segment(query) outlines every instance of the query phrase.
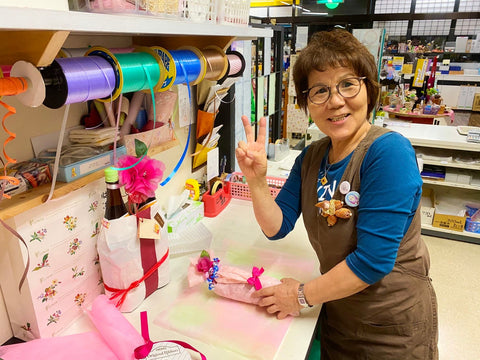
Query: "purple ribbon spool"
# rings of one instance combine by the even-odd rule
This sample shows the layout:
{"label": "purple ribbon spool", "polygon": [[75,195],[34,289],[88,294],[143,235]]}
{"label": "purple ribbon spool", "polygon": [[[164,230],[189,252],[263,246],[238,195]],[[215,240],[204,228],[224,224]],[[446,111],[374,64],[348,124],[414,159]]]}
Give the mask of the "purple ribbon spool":
{"label": "purple ribbon spool", "polygon": [[68,88],[68,95],[64,104],[77,103],[95,99],[104,98],[111,95],[115,87],[115,75],[114,70],[109,62],[105,59],[99,56],[84,56],[86,57],[63,58],[59,58],[55,60],[61,67],[66,79]]}

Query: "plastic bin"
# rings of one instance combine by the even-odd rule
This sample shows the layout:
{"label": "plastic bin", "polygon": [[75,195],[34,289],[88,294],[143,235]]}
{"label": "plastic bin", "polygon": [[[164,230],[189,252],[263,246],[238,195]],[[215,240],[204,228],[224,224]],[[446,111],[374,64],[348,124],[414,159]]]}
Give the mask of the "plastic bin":
{"label": "plastic bin", "polygon": [[90,12],[109,13],[120,13],[137,14],[146,15],[147,13],[145,7],[140,6],[141,0],[69,0],[69,6],[71,10],[80,11]]}
{"label": "plastic bin", "polygon": [[474,233],[480,233],[480,222],[478,221],[473,221],[469,218],[466,219],[465,227],[465,231],[471,232]]}
{"label": "plastic bin", "polygon": [[[226,182],[227,186],[232,198],[242,199],[247,200],[251,200],[251,195],[250,190],[248,184],[241,182],[242,177],[243,179],[243,174],[239,172],[234,172],[230,177],[230,181]],[[275,198],[278,194],[283,186],[286,180],[285,178],[269,177],[267,175],[266,179],[269,186],[271,195]]]}
{"label": "plastic bin", "polygon": [[241,26],[248,26],[249,21],[250,9],[250,0],[217,0],[217,21],[219,24]]}
{"label": "plastic bin", "polygon": [[181,12],[181,17],[189,21],[203,23],[211,23],[215,24],[217,21],[217,0],[180,0]]}

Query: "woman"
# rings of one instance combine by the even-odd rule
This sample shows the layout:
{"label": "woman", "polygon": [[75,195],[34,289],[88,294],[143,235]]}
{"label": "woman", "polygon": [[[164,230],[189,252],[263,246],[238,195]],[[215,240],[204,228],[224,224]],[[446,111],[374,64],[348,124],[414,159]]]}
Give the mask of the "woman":
{"label": "woman", "polygon": [[266,180],[265,119],[261,119],[258,140],[254,141],[253,131],[247,118],[242,116],[247,142],[239,142],[236,154],[239,165],[249,184],[256,219],[267,237],[272,240],[282,238],[291,231],[301,213],[312,246],[318,257],[322,275],[314,279],[302,279],[304,285],[294,279],[282,279],[281,285],[259,290],[255,295],[261,298],[259,305],[280,319],[297,312],[305,306],[322,305],[320,317],[320,332],[322,359],[437,359],[437,310],[436,297],[428,275],[430,263],[428,251],[420,235],[420,202],[422,185],[413,148],[407,139],[398,134],[370,124],[369,119],[377,101],[379,89],[375,59],[358,40],[345,30],[336,29],[330,32],[321,32],[314,35],[295,63],[293,73],[299,104],[327,137],[311,144],[299,155],[283,188],[275,200],[270,197]]}

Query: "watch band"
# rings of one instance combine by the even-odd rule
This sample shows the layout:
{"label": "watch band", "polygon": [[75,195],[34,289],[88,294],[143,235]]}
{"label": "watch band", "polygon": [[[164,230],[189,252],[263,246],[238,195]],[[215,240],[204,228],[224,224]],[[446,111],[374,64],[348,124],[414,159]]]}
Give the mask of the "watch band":
{"label": "watch band", "polygon": [[298,300],[299,304],[304,308],[311,307],[314,306],[309,304],[308,303],[305,297],[304,290],[304,285],[302,282],[299,286],[297,296],[298,294]]}

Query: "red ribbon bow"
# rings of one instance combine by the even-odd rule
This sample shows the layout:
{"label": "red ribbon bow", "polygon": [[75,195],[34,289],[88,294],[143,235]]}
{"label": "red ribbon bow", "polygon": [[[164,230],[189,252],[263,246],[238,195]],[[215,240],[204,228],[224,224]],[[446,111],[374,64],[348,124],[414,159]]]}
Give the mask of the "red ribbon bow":
{"label": "red ribbon bow", "polygon": [[163,256],[142,278],[138,280],[131,283],[128,288],[124,289],[118,289],[110,287],[104,283],[104,286],[106,290],[114,294],[108,299],[112,300],[118,297],[120,297],[115,306],[118,308],[122,305],[125,300],[128,293],[137,287],[157,270],[163,263],[167,259],[169,252],[168,248],[166,252]]}
{"label": "red ribbon bow", "polygon": [[261,268],[253,267],[252,272],[252,277],[248,278],[247,281],[247,282],[255,287],[255,290],[259,290],[262,289],[262,285],[260,281],[259,276],[264,272],[264,268],[263,267]]}

